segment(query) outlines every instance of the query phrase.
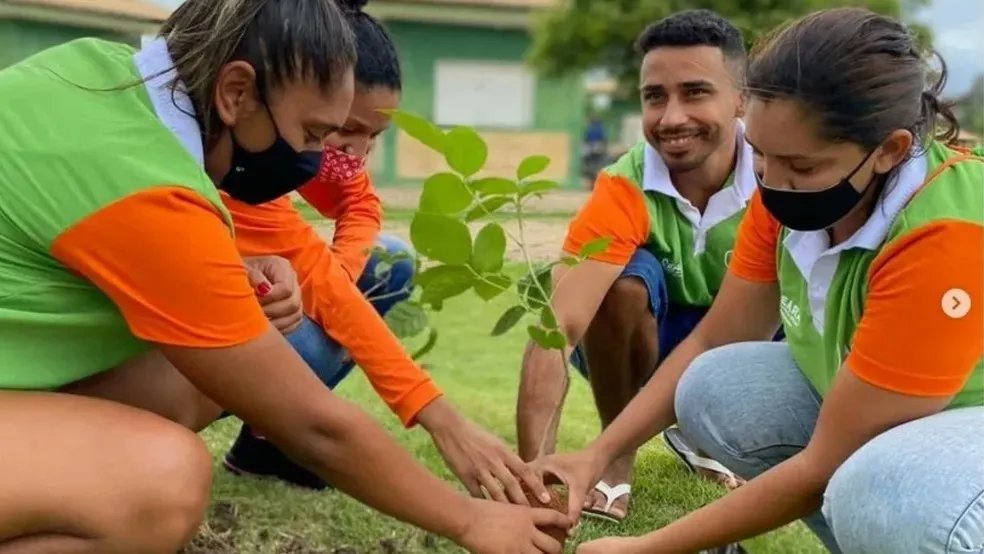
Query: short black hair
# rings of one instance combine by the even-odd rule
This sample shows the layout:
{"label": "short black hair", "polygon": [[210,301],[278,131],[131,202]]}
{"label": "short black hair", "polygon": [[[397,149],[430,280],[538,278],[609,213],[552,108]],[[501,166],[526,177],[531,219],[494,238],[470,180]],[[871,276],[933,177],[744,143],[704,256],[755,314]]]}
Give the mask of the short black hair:
{"label": "short black hair", "polygon": [[357,56],[354,72],[356,83],[366,88],[383,87],[396,91],[402,90],[402,74],[398,54],[393,40],[381,22],[362,10],[369,0],[337,0],[355,36]]}
{"label": "short black hair", "polygon": [[657,48],[664,47],[708,46],[719,48],[727,60],[739,62],[743,70],[747,54],[742,32],[729,21],[718,13],[704,9],[677,12],[650,25],[641,33],[636,42],[636,49],[640,55],[644,55]]}

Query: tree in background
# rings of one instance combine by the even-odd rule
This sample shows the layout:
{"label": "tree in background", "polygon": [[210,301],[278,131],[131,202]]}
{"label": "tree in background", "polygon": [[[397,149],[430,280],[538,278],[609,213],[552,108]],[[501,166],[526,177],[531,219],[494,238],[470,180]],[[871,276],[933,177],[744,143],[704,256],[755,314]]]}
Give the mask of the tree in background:
{"label": "tree in background", "polygon": [[979,137],[984,137],[984,74],[979,74],[967,94],[959,100],[957,114],[963,129],[975,134]]}
{"label": "tree in background", "polygon": [[[619,80],[624,92],[635,90],[638,80],[638,68],[641,62],[633,47],[636,38],[647,25],[672,13],[687,9],[711,9],[730,19],[743,32],[750,45],[761,36],[787,20],[821,9],[842,6],[864,6],[877,12],[903,19],[905,14],[915,13],[916,9],[927,4],[929,0],[649,0],[562,0],[556,7],[541,13],[534,28],[534,41],[529,56],[530,63],[543,74],[553,76],[603,67]],[[930,33],[927,27],[910,23],[922,44],[930,44]]]}

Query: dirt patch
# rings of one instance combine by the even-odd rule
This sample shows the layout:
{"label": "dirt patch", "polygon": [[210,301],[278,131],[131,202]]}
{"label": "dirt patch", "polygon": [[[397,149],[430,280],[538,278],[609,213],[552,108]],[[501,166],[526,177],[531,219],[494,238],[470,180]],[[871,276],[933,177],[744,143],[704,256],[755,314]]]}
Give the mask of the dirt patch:
{"label": "dirt patch", "polygon": [[238,509],[235,504],[228,502],[218,502],[211,509],[206,521],[192,543],[178,554],[237,554],[234,532],[238,527]]}

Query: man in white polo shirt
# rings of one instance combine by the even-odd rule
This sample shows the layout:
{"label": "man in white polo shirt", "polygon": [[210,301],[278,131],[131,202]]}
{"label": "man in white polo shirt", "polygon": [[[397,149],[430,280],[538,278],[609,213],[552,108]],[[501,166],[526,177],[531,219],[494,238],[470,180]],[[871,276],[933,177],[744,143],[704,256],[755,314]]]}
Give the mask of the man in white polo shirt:
{"label": "man in white polo shirt", "polygon": [[[653,374],[656,367],[700,321],[718,291],[734,246],[737,228],[756,185],[752,150],[744,141],[741,120],[744,102],[742,87],[746,56],[742,34],[730,22],[708,10],[679,12],[648,27],[636,43],[644,58],[641,69],[641,97],[645,140],[600,174],[590,198],[570,225],[563,251],[575,255],[585,244],[605,236],[611,239],[608,248],[575,268],[560,266],[554,276],[554,311],[571,344],[576,344],[571,357],[574,366],[590,381],[603,426],[617,416]],[[531,343],[524,358],[518,406],[518,433],[521,457],[530,460],[554,450],[559,411],[565,392],[564,363],[560,357]],[[609,466],[583,513],[619,522],[627,516],[634,452]],[[664,434],[668,445],[691,467],[736,487],[737,482],[731,471],[691,450],[677,428]]]}

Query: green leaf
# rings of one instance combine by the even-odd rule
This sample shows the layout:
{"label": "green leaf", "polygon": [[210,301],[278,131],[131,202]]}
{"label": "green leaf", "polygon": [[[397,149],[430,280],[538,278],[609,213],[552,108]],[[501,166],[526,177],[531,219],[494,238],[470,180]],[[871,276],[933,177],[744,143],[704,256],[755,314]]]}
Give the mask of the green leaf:
{"label": "green leaf", "polygon": [[467,213],[465,220],[467,222],[471,222],[492,214],[505,205],[511,202],[511,199],[507,197],[498,196],[483,200],[480,204]]}
{"label": "green leaf", "polygon": [[431,122],[415,114],[408,112],[399,110],[385,111],[390,114],[394,124],[408,134],[426,146],[439,153],[444,153],[446,146],[446,136],[444,132]]}
{"label": "green leaf", "polygon": [[517,177],[520,181],[531,176],[542,172],[548,167],[550,160],[548,157],[540,155],[535,155],[526,158],[521,162],[517,171]]}
{"label": "green leaf", "polygon": [[507,290],[512,286],[512,279],[505,275],[501,274],[484,276],[485,281],[481,280],[475,283],[474,288],[477,295],[484,300],[488,301],[498,296]]}
{"label": "green leaf", "polygon": [[427,286],[423,287],[423,291],[420,298],[420,303],[430,305],[439,311],[443,305],[444,301],[467,292],[475,283],[474,276],[469,275],[469,278],[464,279],[451,275],[446,275],[430,281]]}
{"label": "green leaf", "polygon": [[573,267],[579,264],[581,262],[578,258],[571,256],[565,256],[560,260],[563,264],[569,267]]}
{"label": "green leaf", "polygon": [[426,343],[417,350],[412,353],[412,359],[416,361],[431,351],[437,343],[438,335],[437,329],[431,328]]}
{"label": "green leaf", "polygon": [[541,311],[540,321],[543,328],[553,330],[558,328],[558,324],[554,313],[550,305],[545,305]]}
{"label": "green leaf", "polygon": [[611,237],[603,237],[591,241],[583,245],[577,255],[582,258],[586,258],[604,252],[607,248],[611,241]]}
{"label": "green leaf", "polygon": [[457,214],[471,205],[473,197],[471,192],[460,177],[451,173],[438,173],[428,178],[424,183],[419,203],[420,211],[429,213],[450,215]]}
{"label": "green leaf", "polygon": [[386,314],[384,318],[387,324],[396,336],[402,339],[415,336],[422,332],[428,325],[428,318],[426,313],[421,305],[415,302],[409,301],[402,301],[391,308]]}
{"label": "green leaf", "polygon": [[539,180],[523,185],[520,190],[520,197],[524,198],[531,195],[538,194],[561,187],[558,182],[546,180]]}
{"label": "green leaf", "polygon": [[456,280],[468,280],[473,278],[473,274],[468,267],[461,265],[438,265],[416,274],[413,279],[413,282],[420,287],[425,288],[435,280],[439,279]]}
{"label": "green leaf", "polygon": [[479,194],[483,196],[496,195],[509,195],[518,193],[520,190],[519,185],[514,181],[498,177],[490,177],[477,180],[472,183],[473,189]]}
{"label": "green leaf", "polygon": [[416,250],[423,256],[446,264],[459,265],[467,264],[471,256],[472,245],[470,232],[467,226],[462,221],[443,215],[423,213],[418,212],[411,221],[410,232],[411,241]]}
{"label": "green leaf", "polygon": [[526,309],[522,306],[513,306],[504,313],[502,315],[496,323],[492,332],[492,336],[499,336],[507,332],[515,326],[521,319],[526,312]]}
{"label": "green leaf", "polygon": [[486,224],[477,234],[472,255],[472,265],[480,274],[496,272],[503,267],[506,248],[506,237],[503,228],[496,222]]}
{"label": "green leaf", "polygon": [[471,128],[458,126],[454,128],[446,135],[444,152],[447,163],[453,169],[465,177],[470,177],[480,171],[486,162],[488,153],[487,145],[481,137]]}
{"label": "green leaf", "polygon": [[539,327],[533,326],[529,326],[527,330],[531,339],[544,349],[553,349],[562,350],[567,344],[563,335],[557,331],[547,331]]}

